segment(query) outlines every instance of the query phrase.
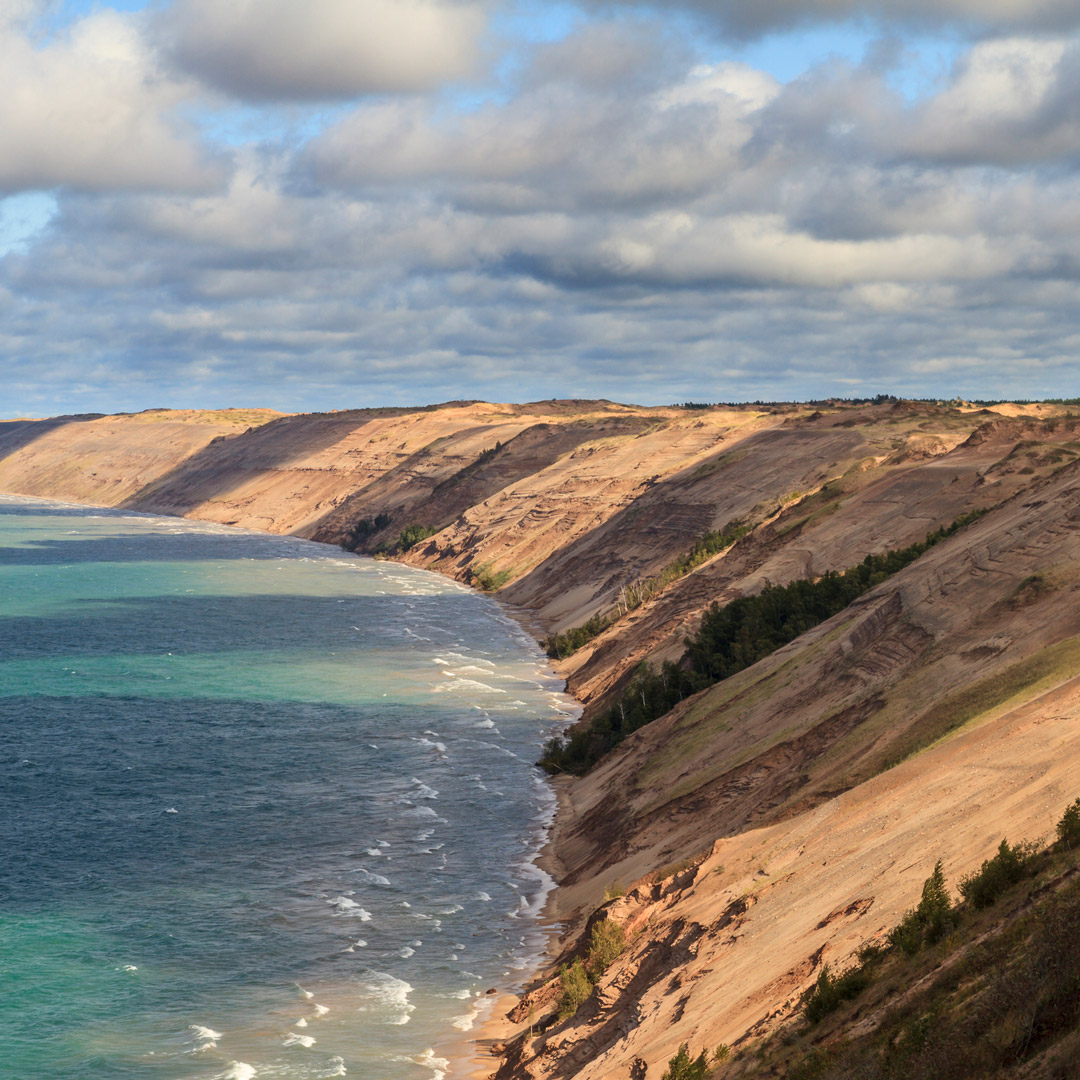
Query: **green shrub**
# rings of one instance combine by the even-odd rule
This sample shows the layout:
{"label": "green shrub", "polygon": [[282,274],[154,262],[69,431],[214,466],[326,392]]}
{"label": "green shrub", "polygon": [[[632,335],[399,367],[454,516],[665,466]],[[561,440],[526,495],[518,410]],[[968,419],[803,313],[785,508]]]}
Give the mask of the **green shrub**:
{"label": "green shrub", "polygon": [[511,577],[511,570],[493,571],[491,563],[477,565],[470,569],[470,582],[477,587],[486,592],[494,592],[503,586]]}
{"label": "green shrub", "polygon": [[580,1007],[591,995],[593,987],[582,961],[578,958],[570,967],[564,968],[560,975],[562,993],[559,1001],[558,1018],[562,1020],[574,1015]]}
{"label": "green shrub", "polygon": [[946,887],[941,860],[936,863],[931,875],[924,883],[921,899],[916,912],[922,926],[925,939],[930,944],[938,942],[955,923],[955,913],[953,909],[952,899]]}
{"label": "green shrub", "polygon": [[945,882],[942,865],[939,859],[931,875],[924,883],[920,902],[916,909],[908,911],[889,935],[890,944],[908,956],[913,956],[926,944],[933,944],[941,940],[956,923],[956,913]]}
{"label": "green shrub", "polygon": [[1058,838],[1063,847],[1070,849],[1080,844],[1080,797],[1067,808],[1056,827]]}
{"label": "green shrub", "polygon": [[1029,866],[1034,856],[1034,848],[1030,845],[1018,845],[1012,848],[1004,838],[995,857],[982,863],[980,870],[969,875],[960,882],[959,889],[965,900],[969,901],[976,909],[982,909],[992,905],[1010,887],[1027,875]]}
{"label": "green shrub", "polygon": [[355,548],[373,534],[378,532],[390,525],[392,519],[388,514],[380,513],[374,519],[366,518],[359,520],[349,534],[349,544]]}
{"label": "green shrub", "polygon": [[837,977],[833,977],[828,964],[824,964],[814,988],[804,997],[803,1007],[805,1019],[813,1026],[827,1015],[837,1009],[842,1002],[855,997],[871,983],[870,973],[861,966],[849,968]]}
{"label": "green shrub", "polygon": [[669,1059],[667,1070],[661,1075],[661,1080],[707,1080],[709,1072],[705,1050],[695,1059],[691,1059],[687,1043],[682,1043],[676,1055]]}
{"label": "green shrub", "polygon": [[399,535],[398,544],[402,552],[407,551],[418,543],[440,531],[436,528],[414,523],[406,526]]}
{"label": "green shrub", "polygon": [[624,951],[626,943],[625,933],[621,925],[608,917],[594,924],[591,934],[586,966],[591,977],[594,981],[599,979],[608,966]]}

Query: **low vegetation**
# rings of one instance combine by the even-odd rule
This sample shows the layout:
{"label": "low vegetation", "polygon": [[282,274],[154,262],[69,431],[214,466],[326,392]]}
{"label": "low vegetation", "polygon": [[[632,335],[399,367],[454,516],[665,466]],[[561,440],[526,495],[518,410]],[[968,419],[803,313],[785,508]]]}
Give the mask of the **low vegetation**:
{"label": "low vegetation", "polygon": [[399,535],[397,545],[402,552],[406,552],[422,541],[432,536],[440,530],[436,528],[414,523],[406,526]]}
{"label": "low vegetation", "polygon": [[692,1058],[688,1043],[682,1043],[674,1057],[669,1059],[667,1068],[660,1080],[706,1080],[713,1075],[713,1068],[727,1060],[730,1055],[730,1048],[724,1044],[718,1045],[710,1056],[704,1049],[697,1058]]}
{"label": "low vegetation", "polygon": [[[1080,1077],[1080,886],[1074,845],[1080,837],[1080,798],[1066,809],[1057,826],[1054,845],[1001,842],[994,856],[960,882],[960,903],[950,897],[940,862],[924,884],[919,905],[904,916],[883,946],[871,944],[860,951],[858,963],[836,976],[826,964],[801,1003],[802,1029],[794,1022],[714,1076],[719,1080],[782,1076],[792,1080],[1003,1080],[1007,1077],[1053,1080]],[[983,910],[1007,899],[1005,914],[988,922]],[[847,1026],[857,1014],[861,1021],[862,1034],[849,1035]],[[846,1002],[858,1000],[847,1012],[840,1011]]]}
{"label": "low vegetation", "polygon": [[818,578],[798,580],[782,586],[767,583],[760,593],[735,599],[723,607],[715,603],[705,612],[696,635],[686,640],[686,650],[680,663],[665,662],[658,672],[643,663],[617,701],[591,721],[572,730],[568,737],[555,737],[545,747],[540,763],[548,772],[565,772],[581,775],[630,734],[668,712],[683,699],[741,671],[847,607],[856,598],[919,558],[922,554],[982,514],[974,511],[929,534],[924,540],[905,548],[866,557],[862,562],[842,572],[830,571]]}
{"label": "low vegetation", "polygon": [[477,565],[469,570],[469,580],[471,584],[485,592],[494,592],[507,583],[512,575],[510,570],[494,571],[490,563]]}
{"label": "low vegetation", "polygon": [[557,1017],[561,1020],[573,1015],[591,995],[594,987],[609,966],[626,948],[625,932],[620,924],[609,918],[605,918],[594,924],[591,932],[588,950],[584,959],[579,958],[561,970],[559,975],[562,991],[559,1001]]}
{"label": "low vegetation", "polygon": [[353,550],[362,544],[370,537],[388,527],[393,520],[387,513],[381,513],[372,518],[365,518],[358,521],[348,535],[345,546]]}
{"label": "low vegetation", "polygon": [[688,551],[679,556],[655,574],[628,585],[622,589],[615,607],[605,613],[595,615],[582,625],[553,635],[541,642],[549,657],[556,659],[566,658],[630,611],[634,610],[709,559],[730,547],[750,530],[749,526],[735,519],[721,529],[703,534]]}

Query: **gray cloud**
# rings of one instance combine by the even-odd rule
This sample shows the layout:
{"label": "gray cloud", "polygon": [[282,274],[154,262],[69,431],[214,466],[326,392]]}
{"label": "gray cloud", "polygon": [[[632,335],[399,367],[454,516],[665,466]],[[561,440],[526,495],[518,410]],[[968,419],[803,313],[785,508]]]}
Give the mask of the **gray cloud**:
{"label": "gray cloud", "polygon": [[225,93],[249,101],[313,101],[347,99],[367,94],[424,90],[477,73],[487,16],[479,4],[441,0],[331,0],[229,0],[176,0],[161,14],[156,30],[163,47],[179,67]]}
{"label": "gray cloud", "polygon": [[37,242],[0,260],[0,346],[6,381],[27,409],[65,385],[64,409],[256,403],[287,409],[470,397],[613,396],[646,401],[805,397],[841,392],[1028,396],[1073,393],[1080,326],[1080,174],[1074,133],[1077,42],[1072,38],[1010,38],[976,43],[936,94],[912,106],[889,87],[887,62],[823,64],[787,85],[744,64],[700,64],[680,43],[630,27],[593,24],[563,43],[537,49],[513,96],[474,108],[452,110],[432,95],[360,103],[296,154],[285,140],[237,149],[227,180],[203,191],[63,192],[58,217]]}
{"label": "gray cloud", "polygon": [[854,19],[872,20],[886,25],[926,27],[955,26],[978,32],[1009,33],[1029,30],[1063,32],[1080,27],[1080,12],[1074,0],[752,0],[589,0],[590,6],[602,10],[620,7],[689,10],[702,15],[727,33],[739,38],[750,39],[772,32],[825,23],[839,23]]}

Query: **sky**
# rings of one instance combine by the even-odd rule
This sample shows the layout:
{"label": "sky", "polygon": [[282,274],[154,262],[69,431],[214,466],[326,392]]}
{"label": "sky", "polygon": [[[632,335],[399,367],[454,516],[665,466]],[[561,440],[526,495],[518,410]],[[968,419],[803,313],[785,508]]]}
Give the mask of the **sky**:
{"label": "sky", "polygon": [[0,417],[228,406],[303,411],[472,399],[510,401],[593,396],[643,404],[874,396],[1028,398],[1080,396],[1080,3],[1074,0],[555,0],[0,0]]}

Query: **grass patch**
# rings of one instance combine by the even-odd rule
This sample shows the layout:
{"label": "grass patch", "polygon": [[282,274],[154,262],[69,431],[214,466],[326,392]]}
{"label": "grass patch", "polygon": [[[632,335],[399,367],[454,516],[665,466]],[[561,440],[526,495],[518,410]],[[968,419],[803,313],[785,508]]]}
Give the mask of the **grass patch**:
{"label": "grass patch", "polygon": [[615,607],[606,612],[595,615],[582,625],[553,635],[541,642],[548,656],[554,659],[566,658],[615,622],[665,590],[669,585],[683,577],[715,555],[730,548],[736,541],[750,531],[750,526],[736,520],[725,525],[722,529],[705,533],[696,540],[691,548],[668,564],[656,574],[634,582],[621,590]]}
{"label": "grass patch", "polygon": [[922,714],[908,730],[891,745],[877,772],[890,768],[932,745],[961,726],[1043,683],[1049,683],[1075,673],[1080,665],[1080,637],[1073,637],[1047,647],[999,672],[984,678],[945,699]]}

